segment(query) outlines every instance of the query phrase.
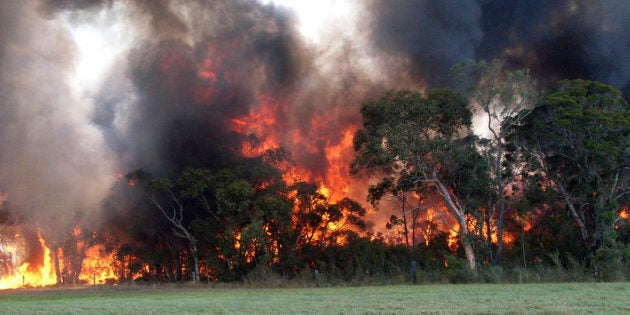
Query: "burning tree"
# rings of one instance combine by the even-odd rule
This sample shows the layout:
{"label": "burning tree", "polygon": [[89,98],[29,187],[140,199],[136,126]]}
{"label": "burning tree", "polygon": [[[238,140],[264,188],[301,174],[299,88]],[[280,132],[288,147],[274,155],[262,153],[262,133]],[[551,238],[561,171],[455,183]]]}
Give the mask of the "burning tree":
{"label": "burning tree", "polygon": [[[421,192],[411,179],[399,177],[400,178],[385,178],[375,185],[370,185],[368,196],[368,200],[375,208],[379,206],[380,200],[384,198],[390,198],[393,203],[400,208],[401,218],[395,215],[392,215],[386,225],[386,229],[392,229],[398,226],[403,230],[398,232],[404,236],[404,240],[407,247],[411,248],[416,245],[416,232],[418,225],[418,219],[422,210],[428,209],[425,204],[428,191]],[[411,243],[408,237],[411,231]]]}
{"label": "burning tree", "polygon": [[[535,81],[531,78],[528,70],[522,70],[510,71],[504,68],[504,62],[500,60],[494,60],[490,62],[482,61],[472,64],[464,63],[459,70],[469,67],[476,82],[468,89],[472,99],[482,110],[487,121],[487,130],[489,138],[486,142],[486,152],[493,179],[493,189],[497,197],[488,206],[490,212],[487,216],[488,232],[490,229],[489,222],[496,212],[497,214],[497,243],[496,254],[492,260],[495,265],[500,264],[504,243],[504,219],[509,206],[506,186],[514,179],[512,171],[513,164],[507,161],[504,150],[510,130],[529,115],[529,109],[537,102],[539,92],[535,87]],[[487,242],[491,254],[491,242]]]}
{"label": "burning tree", "polygon": [[[188,249],[187,256],[193,259],[193,280],[197,281],[200,274],[200,263],[205,259],[204,267],[209,268],[209,261],[219,261],[224,267],[214,266],[217,272],[239,273],[244,272],[245,263],[259,258],[257,254],[273,252],[257,245],[273,243],[262,239],[274,234],[274,227],[280,226],[281,216],[266,211],[279,211],[283,208],[267,209],[260,199],[264,197],[264,202],[272,202],[268,191],[277,192],[276,180],[281,180],[280,176],[266,173],[262,164],[250,163],[251,169],[244,166],[214,170],[199,168],[186,168],[173,182],[167,178],[151,179],[150,175],[142,171],[136,171],[126,176],[133,186],[140,186],[154,210],[159,210],[160,217],[167,221],[173,235],[186,241]],[[286,211],[290,212],[290,206],[285,206]],[[178,272],[185,266],[177,267]],[[276,206],[282,204],[277,201]],[[166,243],[170,243],[167,236]],[[252,248],[251,252],[245,249]]]}
{"label": "burning tree", "polygon": [[295,209],[293,221],[294,229],[297,235],[296,240],[297,248],[330,246],[343,242],[344,235],[350,227],[360,230],[364,230],[366,225],[362,218],[366,212],[364,208],[354,201],[349,198],[345,198],[336,203],[331,202],[325,195],[319,192],[319,187],[313,183],[301,182],[297,182],[289,187],[292,193]]}
{"label": "burning tree", "polygon": [[388,93],[377,101],[362,104],[361,111],[364,120],[363,128],[356,133],[354,139],[354,147],[358,154],[352,165],[354,173],[364,169],[377,169],[383,172],[383,181],[404,182],[408,184],[409,189],[431,189],[438,194],[452,217],[458,223],[457,232],[459,241],[465,252],[469,270],[474,270],[476,266],[476,259],[467,225],[467,215],[472,209],[468,207],[481,191],[485,191],[487,180],[487,162],[475,151],[474,142],[470,137],[471,113],[466,100],[460,95],[447,90],[440,90],[429,93],[426,97],[415,91],[402,90]]}
{"label": "burning tree", "polygon": [[520,145],[522,156],[526,164],[525,175],[533,179],[535,198],[545,193],[553,193],[556,201],[562,203],[577,227],[588,255],[592,259],[592,265],[597,273],[596,256],[607,248],[615,248],[615,224],[618,214],[629,201],[630,169],[630,108],[619,92],[611,86],[591,81],[575,80],[573,81],[561,81],[556,89],[546,95],[542,101],[522,122],[514,134],[516,143]]}

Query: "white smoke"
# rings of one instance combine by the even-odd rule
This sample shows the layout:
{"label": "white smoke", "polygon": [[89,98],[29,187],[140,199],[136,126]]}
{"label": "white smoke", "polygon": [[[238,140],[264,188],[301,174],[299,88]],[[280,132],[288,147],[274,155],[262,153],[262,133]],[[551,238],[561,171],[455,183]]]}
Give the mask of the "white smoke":
{"label": "white smoke", "polygon": [[12,210],[18,211],[24,220],[36,226],[53,224],[66,229],[78,218],[85,217],[96,210],[114,180],[113,156],[106,146],[101,132],[91,120],[94,105],[86,90],[77,89],[76,57],[78,52],[77,46],[60,17],[46,17],[41,14],[39,3],[34,1],[11,1],[0,4],[0,11],[17,17],[2,32],[2,66],[0,74],[1,95],[0,106],[0,189],[7,199]]}

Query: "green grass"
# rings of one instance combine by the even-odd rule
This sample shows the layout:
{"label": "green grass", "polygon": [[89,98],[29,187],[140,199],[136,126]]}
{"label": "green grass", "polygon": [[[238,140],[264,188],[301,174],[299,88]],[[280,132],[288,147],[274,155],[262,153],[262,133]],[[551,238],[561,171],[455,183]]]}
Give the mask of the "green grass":
{"label": "green grass", "polygon": [[435,285],[415,285],[308,288],[289,288],[275,289],[201,286],[197,287],[151,286],[127,286],[65,289],[53,288],[0,291],[0,313],[5,314],[192,314],[198,313],[213,314],[289,314],[304,313],[327,314],[367,314],[476,313],[495,314],[514,313],[561,313],[565,314],[588,313],[615,314],[630,313],[630,282],[618,283],[507,284]]}

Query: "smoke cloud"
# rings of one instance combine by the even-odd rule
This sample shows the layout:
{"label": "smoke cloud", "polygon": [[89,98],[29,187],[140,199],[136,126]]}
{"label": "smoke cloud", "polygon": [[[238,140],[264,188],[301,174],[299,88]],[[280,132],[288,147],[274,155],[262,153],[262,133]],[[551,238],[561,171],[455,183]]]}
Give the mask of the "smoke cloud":
{"label": "smoke cloud", "polygon": [[630,91],[630,57],[625,52],[630,46],[630,23],[630,2],[619,0],[587,1],[563,0],[559,1],[527,0],[497,0],[481,1],[467,0],[445,1],[371,1],[372,35],[374,46],[385,53],[407,56],[412,63],[411,69],[418,80],[429,80],[429,85],[434,87],[454,83],[444,76],[449,68],[466,59],[472,60],[502,58],[513,68],[530,68],[539,81],[546,85],[565,78],[578,78],[601,81],[611,84],[624,91],[627,96]]}
{"label": "smoke cloud", "polygon": [[36,2],[6,1],[0,4],[1,19],[0,63],[0,167],[0,189],[6,196],[9,208],[18,211],[22,221],[45,230],[68,229],[95,211],[113,179],[111,168],[113,158],[104,143],[101,132],[90,120],[92,105],[89,100],[83,99],[72,86],[69,77],[75,54],[74,45],[59,23],[42,17]]}
{"label": "smoke cloud", "polygon": [[483,35],[480,23],[482,12],[480,4],[474,0],[448,1],[412,1],[398,0],[392,1],[380,0],[372,2],[369,12],[373,12],[373,21],[370,35],[375,46],[384,53],[402,56],[411,60],[412,64],[410,68],[411,73],[416,80],[426,81],[431,87],[439,86],[444,87],[449,85],[448,74],[450,68],[459,63],[475,58],[475,52],[481,41]]}

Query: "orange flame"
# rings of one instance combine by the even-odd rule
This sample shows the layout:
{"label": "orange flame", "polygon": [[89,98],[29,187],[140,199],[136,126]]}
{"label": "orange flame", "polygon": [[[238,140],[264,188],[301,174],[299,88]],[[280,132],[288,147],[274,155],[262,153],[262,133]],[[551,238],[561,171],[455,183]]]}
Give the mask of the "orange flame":
{"label": "orange flame", "polygon": [[[449,232],[448,238],[447,240],[449,249],[454,252],[458,249],[459,245],[458,241],[459,223],[453,223],[453,225]],[[475,217],[468,215],[467,218],[467,227],[469,233],[480,233],[476,231],[477,227],[477,221]],[[515,244],[517,237],[504,229],[503,234],[503,241],[505,245]],[[496,229],[492,229],[490,236],[492,243],[496,245],[498,242],[498,235]],[[526,232],[532,228],[532,224],[526,221],[523,230]],[[487,236],[485,229],[483,229],[483,234],[484,240]]]}
{"label": "orange flame", "polygon": [[[344,117],[343,113],[327,112],[314,112],[309,119],[298,126],[291,126],[291,122],[283,119],[290,108],[290,104],[293,100],[293,96],[277,96],[261,93],[247,115],[230,119],[230,129],[236,133],[247,137],[255,135],[244,142],[240,150],[243,155],[249,157],[258,156],[271,149],[278,149],[282,147],[288,150],[293,161],[289,161],[281,167],[283,172],[283,179],[290,185],[299,181],[314,183],[318,186],[317,192],[323,196],[328,203],[335,203],[349,196],[351,183],[349,165],[353,157],[353,137],[358,126],[347,122],[353,119],[345,119],[345,124],[338,121],[338,117]],[[330,234],[335,235],[329,241],[340,245],[346,242],[339,231],[349,228],[344,225],[345,218],[340,222],[332,222],[326,218],[322,218],[322,225]],[[342,109],[336,108],[331,111],[341,111]],[[313,235],[308,239],[313,239],[317,237]],[[290,163],[294,161],[297,165]]]}
{"label": "orange flame", "polygon": [[218,41],[208,45],[203,56],[197,62],[197,75],[199,79],[193,89],[193,99],[198,104],[210,104],[218,95],[219,90],[216,85],[221,82],[225,82],[230,85],[237,80],[237,74],[222,68],[226,59],[234,58],[229,53],[240,50],[237,41]]}
{"label": "orange flame", "polygon": [[[240,151],[246,156],[257,156],[270,149],[276,149],[282,146],[288,146],[292,149],[314,154],[323,153],[326,161],[326,173],[322,175],[316,175],[311,170],[298,166],[293,168],[286,173],[284,177],[287,182],[292,183],[298,180],[314,182],[320,186],[320,193],[334,201],[340,200],[348,195],[350,184],[349,170],[348,166],[353,156],[353,137],[357,127],[352,125],[347,126],[333,135],[323,136],[330,133],[329,129],[331,118],[336,116],[332,113],[324,114],[314,114],[310,122],[312,129],[307,131],[299,130],[289,130],[277,117],[281,116],[286,109],[288,100],[278,98],[265,94],[259,94],[258,99],[258,106],[250,111],[248,115],[230,120],[231,130],[244,136],[252,134],[257,138],[255,143],[245,143]],[[319,148],[323,144],[323,150]]]}
{"label": "orange flame", "polygon": [[[50,253],[50,250],[46,244],[40,232],[38,230],[38,236],[39,242],[44,252],[43,263],[41,266],[32,265],[28,262],[23,262],[15,273],[0,278],[0,289],[9,289],[23,287],[37,287],[54,285],[57,281]],[[17,246],[9,246],[8,250],[11,250],[13,255],[17,255]]]}
{"label": "orange flame", "polygon": [[103,245],[96,245],[87,249],[85,258],[83,261],[81,272],[79,279],[83,282],[89,284],[104,284],[113,281],[117,281],[118,277],[114,270],[117,264],[113,253],[107,253]]}
{"label": "orange flame", "polygon": [[259,105],[257,109],[251,111],[246,117],[236,118],[231,120],[231,129],[235,132],[244,135],[254,134],[259,142],[253,145],[249,143],[244,144],[244,147],[240,149],[245,156],[254,156],[259,155],[268,150],[280,147],[280,142],[279,135],[273,133],[279,123],[275,117],[281,109],[282,104],[280,100],[275,99],[268,95],[262,94],[257,97]]}
{"label": "orange flame", "polygon": [[334,197],[336,201],[348,195],[350,186],[349,175],[349,170],[348,166],[350,163],[349,157],[353,157],[353,139],[355,131],[356,131],[354,127],[347,127],[343,132],[342,139],[338,144],[331,146],[325,147],[326,158],[328,162],[328,173],[326,174],[329,185],[331,185],[330,191],[341,194]]}
{"label": "orange flame", "polygon": [[449,249],[453,252],[456,252],[459,247],[459,243],[458,242],[459,238],[458,236],[459,226],[457,223],[452,230],[451,228],[447,239]]}

